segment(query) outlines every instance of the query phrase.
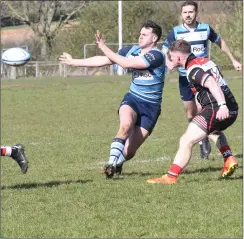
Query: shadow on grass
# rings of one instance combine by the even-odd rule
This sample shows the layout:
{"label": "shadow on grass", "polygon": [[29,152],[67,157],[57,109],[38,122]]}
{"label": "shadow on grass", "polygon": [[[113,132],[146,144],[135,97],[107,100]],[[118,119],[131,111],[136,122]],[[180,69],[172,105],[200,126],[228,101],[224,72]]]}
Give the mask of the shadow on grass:
{"label": "shadow on grass", "polygon": [[[192,170],[188,170],[188,169],[182,172],[182,174],[189,174],[202,173],[206,173],[219,171],[219,172],[224,168],[222,167],[214,167],[208,166],[210,167],[198,169]],[[240,169],[244,168],[242,167],[244,166],[240,165],[237,170]]]}
{"label": "shadow on grass", "polygon": [[145,172],[136,172],[134,171],[129,173],[123,172],[123,175],[128,176],[138,176],[142,177],[155,175],[155,173]]}
{"label": "shadow on grass", "polygon": [[239,175],[241,176],[235,176],[237,177],[233,176],[228,178],[223,178],[225,179],[221,178],[217,179],[220,181],[236,180],[243,180],[243,175]]}
{"label": "shadow on grass", "polygon": [[66,185],[75,183],[79,183],[82,184],[91,182],[94,180],[77,180],[75,181],[70,180],[66,181],[52,181],[44,183],[35,183],[19,184],[12,186],[4,186],[1,188],[2,190],[7,189],[31,189],[41,187],[56,187],[62,185]]}
{"label": "shadow on grass", "polygon": [[[209,178],[208,181],[213,181],[211,182],[218,181],[224,181],[222,182],[227,181],[234,181],[241,180],[242,182],[243,178],[243,175],[237,176],[232,175],[231,177],[227,178],[220,178],[222,177],[216,178]],[[189,182],[194,182],[199,183],[199,180],[197,179],[189,179],[188,183]],[[184,179],[186,179],[185,177]]]}

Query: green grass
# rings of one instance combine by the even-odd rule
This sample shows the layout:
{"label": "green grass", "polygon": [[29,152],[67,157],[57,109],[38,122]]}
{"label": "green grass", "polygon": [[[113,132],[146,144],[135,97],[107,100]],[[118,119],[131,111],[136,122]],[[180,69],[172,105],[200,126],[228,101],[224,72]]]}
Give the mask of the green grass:
{"label": "green grass", "polygon": [[187,123],[178,90],[178,84],[167,78],[165,85],[162,112],[153,133],[139,150],[136,156],[124,166],[125,176],[123,180],[105,180],[102,170],[104,161],[108,159],[110,144],[118,129],[117,109],[124,93],[129,89],[130,77],[56,78],[2,80],[2,129],[1,136],[2,144],[7,145],[22,143],[26,146],[26,153],[31,164],[27,175],[22,175],[16,163],[8,157],[2,157],[1,164],[1,238],[242,238],[242,133],[242,75],[236,72],[229,84],[240,105],[240,112],[237,122],[226,131],[229,142],[240,163],[240,169],[228,180],[219,180],[218,176],[223,165],[220,155],[212,143],[212,151],[210,160],[199,160],[199,147],[195,146],[192,159],[186,170],[180,177],[178,185],[154,185],[146,184],[146,180],[151,177],[156,177],[166,173],[177,149],[179,139],[187,127]]}

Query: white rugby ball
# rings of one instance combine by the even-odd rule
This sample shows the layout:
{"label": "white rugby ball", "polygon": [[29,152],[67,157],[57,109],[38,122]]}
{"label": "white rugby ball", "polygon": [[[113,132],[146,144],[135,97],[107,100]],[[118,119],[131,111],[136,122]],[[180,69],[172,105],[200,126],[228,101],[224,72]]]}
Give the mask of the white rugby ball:
{"label": "white rugby ball", "polygon": [[25,49],[18,47],[14,47],[16,48],[10,48],[3,52],[2,55],[2,62],[11,66],[21,66],[27,63],[31,58],[31,56],[29,52],[28,53]]}

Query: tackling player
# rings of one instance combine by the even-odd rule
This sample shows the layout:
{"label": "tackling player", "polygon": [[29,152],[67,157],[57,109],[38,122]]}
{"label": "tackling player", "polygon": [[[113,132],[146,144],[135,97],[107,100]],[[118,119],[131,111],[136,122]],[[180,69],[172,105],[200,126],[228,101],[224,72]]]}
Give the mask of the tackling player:
{"label": "tackling player", "polygon": [[184,40],[176,40],[169,48],[169,53],[174,67],[181,66],[185,67],[187,70],[187,76],[190,83],[193,84],[198,93],[197,98],[203,109],[193,118],[184,134],[180,140],[180,145],[173,162],[167,174],[160,178],[148,179],[147,183],[154,183],[171,184],[176,183],[179,175],[189,162],[192,152],[193,146],[208,135],[215,143],[224,158],[224,166],[220,176],[224,178],[231,176],[238,166],[238,163],[236,159],[232,154],[226,138],[222,131],[226,129],[235,122],[238,114],[238,105],[232,93],[218,67],[214,62],[207,58],[200,58],[191,53],[191,47],[189,43]]}
{"label": "tackling player", "polygon": [[[224,53],[228,56],[236,70],[242,70],[242,65],[237,61],[236,61],[231,52],[224,39],[217,35],[217,33],[213,30],[209,24],[205,23],[201,23],[196,20],[198,12],[198,6],[196,2],[191,1],[187,1],[182,4],[181,9],[181,16],[183,20],[183,24],[177,26],[172,29],[168,35],[166,40],[163,45],[162,51],[167,54],[169,45],[176,40],[183,39],[190,43],[191,47],[191,52],[195,54],[198,57],[208,57],[208,39],[212,42],[217,44]],[[197,106],[195,102],[194,91],[188,81],[186,75],[186,71],[183,66],[178,68],[179,74],[179,85],[180,95],[183,102],[186,113],[187,118],[189,122],[193,119],[197,112]],[[200,157],[207,159],[209,154],[211,150],[211,145],[207,138],[200,142]],[[166,60],[167,67],[171,70],[173,65],[167,57]]]}
{"label": "tackling player", "polygon": [[106,56],[97,56],[85,59],[72,59],[71,55],[64,53],[59,58],[62,63],[75,66],[91,66],[95,67],[114,64],[118,64],[125,69],[131,69],[132,73],[132,79],[129,91],[125,95],[118,109],[120,124],[119,129],[111,144],[109,161],[105,164],[104,169],[107,178],[113,178],[114,175],[120,175],[122,171],[122,166],[125,161],[133,158],[136,152],[146,139],[151,133],[161,112],[162,95],[164,86],[165,70],[165,54],[159,49],[157,49],[157,43],[161,37],[162,33],[161,27],[153,21],[148,20],[141,27],[138,41],[138,45],[122,48],[117,54],[108,48],[99,32],[96,33],[96,43]]}

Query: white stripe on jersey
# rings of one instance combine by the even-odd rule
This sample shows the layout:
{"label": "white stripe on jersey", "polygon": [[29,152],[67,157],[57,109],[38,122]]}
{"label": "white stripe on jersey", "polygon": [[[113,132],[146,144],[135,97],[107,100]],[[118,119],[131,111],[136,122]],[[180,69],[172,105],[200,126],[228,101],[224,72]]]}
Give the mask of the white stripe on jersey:
{"label": "white stripe on jersey", "polygon": [[206,31],[194,32],[189,32],[181,34],[178,33],[177,38],[176,36],[177,40],[181,39],[185,40],[189,42],[196,41],[206,41],[208,38],[208,34],[207,29]]}

